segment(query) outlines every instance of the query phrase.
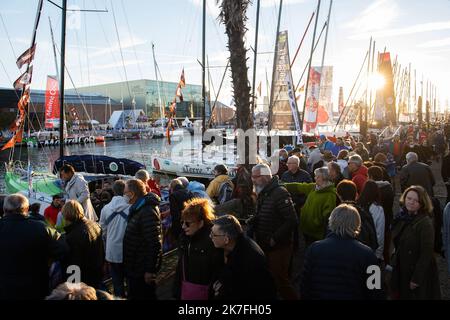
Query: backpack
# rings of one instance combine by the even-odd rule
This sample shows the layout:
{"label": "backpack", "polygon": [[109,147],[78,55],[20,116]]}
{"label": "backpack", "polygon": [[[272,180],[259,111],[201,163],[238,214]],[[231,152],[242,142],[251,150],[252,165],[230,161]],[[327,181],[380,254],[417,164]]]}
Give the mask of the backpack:
{"label": "backpack", "polygon": [[367,209],[355,204],[352,205],[357,209],[361,219],[361,229],[357,239],[362,243],[370,247],[375,252],[379,245],[378,243],[375,225],[373,219],[372,215],[370,213]]}
{"label": "backpack", "polygon": [[217,200],[219,204],[222,204],[232,199],[233,189],[232,185],[231,185],[230,181],[224,181],[226,182],[222,182],[219,188],[218,197],[217,195]]}

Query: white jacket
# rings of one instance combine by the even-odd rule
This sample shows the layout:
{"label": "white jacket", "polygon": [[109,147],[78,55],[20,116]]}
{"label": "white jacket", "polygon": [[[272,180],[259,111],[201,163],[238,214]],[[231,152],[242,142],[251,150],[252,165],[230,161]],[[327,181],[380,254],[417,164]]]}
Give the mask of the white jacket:
{"label": "white jacket", "polygon": [[82,175],[78,173],[75,173],[69,182],[68,181],[65,187],[65,192],[67,193],[69,200],[76,200],[82,205],[84,210],[84,214],[86,218],[93,221],[97,221],[98,218],[92,205],[90,198],[90,194],[88,184]]}
{"label": "white jacket", "polygon": [[369,208],[369,211],[373,218],[375,226],[377,237],[378,245],[379,245],[375,252],[377,258],[379,259],[383,259],[384,244],[385,224],[385,219],[383,207],[379,205],[373,203]]}
{"label": "white jacket", "polygon": [[[123,196],[114,196],[110,202],[102,208],[100,218],[100,225],[102,229],[103,238],[106,239],[106,252],[105,257],[106,261],[114,263],[123,263],[123,240],[127,224],[127,219],[129,212],[130,204],[128,204]],[[118,214],[118,212],[122,212],[122,214]],[[112,217],[113,213],[115,217]]]}

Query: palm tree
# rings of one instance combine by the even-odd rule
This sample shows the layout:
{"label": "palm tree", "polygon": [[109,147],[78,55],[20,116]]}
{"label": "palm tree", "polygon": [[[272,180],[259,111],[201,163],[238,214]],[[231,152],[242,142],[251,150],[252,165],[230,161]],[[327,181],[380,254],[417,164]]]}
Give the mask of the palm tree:
{"label": "palm tree", "polygon": [[[220,5],[221,10],[219,16],[220,21],[225,25],[226,31],[228,38],[228,48],[230,52],[230,64],[232,76],[232,82],[234,99],[236,107],[236,122],[237,128],[245,131],[253,127],[253,118],[251,114],[250,101],[250,87],[248,79],[248,68],[246,64],[247,60],[246,54],[247,50],[244,43],[244,37],[247,30],[245,23],[247,19],[246,14],[247,9],[251,1],[249,0],[216,0]],[[245,163],[249,165],[249,155],[246,151]],[[248,141],[246,141],[246,150],[249,150],[248,145]]]}

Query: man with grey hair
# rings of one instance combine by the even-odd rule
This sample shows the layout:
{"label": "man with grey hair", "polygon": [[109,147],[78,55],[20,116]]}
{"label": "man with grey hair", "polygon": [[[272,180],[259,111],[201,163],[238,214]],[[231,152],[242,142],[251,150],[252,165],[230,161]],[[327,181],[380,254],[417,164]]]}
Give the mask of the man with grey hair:
{"label": "man with grey hair", "polygon": [[49,260],[61,260],[68,251],[67,245],[58,232],[39,221],[28,218],[28,211],[29,203],[27,198],[20,194],[13,194],[6,197],[3,204],[4,216],[0,221],[0,300],[33,299],[44,299],[49,293]]}
{"label": "man with grey hair", "polygon": [[118,180],[114,182],[112,189],[114,194],[114,196],[110,202],[102,208],[100,219],[100,224],[102,228],[102,235],[105,242],[105,260],[109,262],[114,291],[115,296],[121,297],[125,297],[124,290],[124,279],[123,256],[123,240],[127,224],[130,205],[128,197],[124,197],[125,182],[122,180]]}
{"label": "man with grey hair", "polygon": [[403,166],[400,172],[400,183],[402,192],[410,186],[415,185],[419,185],[423,187],[431,198],[434,195],[433,188],[435,184],[435,179],[431,170],[430,166],[424,163],[418,161],[418,156],[415,152],[410,152],[406,154],[406,158],[407,164]]}
{"label": "man with grey hair", "polygon": [[363,161],[360,155],[355,154],[355,155],[350,156],[348,163],[348,168],[352,178],[352,181],[356,184],[358,193],[360,195],[368,178],[368,169],[363,163]]}
{"label": "man with grey hair", "polygon": [[[372,282],[367,280],[373,273],[369,267],[377,267],[377,258],[371,249],[360,242],[356,238],[360,229],[361,221],[357,210],[352,205],[342,204],[334,209],[330,216],[328,226],[331,231],[324,240],[318,241],[310,245],[305,255],[305,263],[302,276],[301,289],[302,299],[325,300],[364,300],[383,299],[384,295],[381,285],[381,271],[379,279]],[[374,284],[374,288],[369,288],[369,284]]]}
{"label": "man with grey hair", "polygon": [[[281,181],[288,183],[294,182],[303,183],[311,183],[312,181],[311,175],[306,171],[300,168],[300,158],[294,155],[288,158],[287,163],[288,171],[284,172],[281,177]],[[296,209],[300,209],[304,204],[306,199],[305,195],[298,194],[298,195],[292,197],[293,202],[295,203]]]}
{"label": "man with grey hair", "polygon": [[215,299],[240,299],[271,300],[276,299],[276,290],[273,278],[268,266],[264,253],[257,243],[244,235],[242,228],[238,220],[233,215],[225,215],[213,221],[213,226],[211,230],[210,237],[216,248],[222,248],[226,258],[224,262],[224,266],[217,276],[212,286]]}
{"label": "man with grey hair", "polygon": [[265,164],[259,164],[252,168],[252,179],[257,195],[257,207],[256,214],[254,218],[249,219],[248,223],[254,229],[254,238],[258,244],[263,250],[267,257],[269,268],[275,280],[278,292],[283,299],[298,299],[298,294],[294,289],[289,279],[289,267],[291,258],[293,251],[294,231],[297,226],[297,217],[295,211],[294,205],[288,192],[284,186],[280,185],[278,176],[272,176],[269,166]]}

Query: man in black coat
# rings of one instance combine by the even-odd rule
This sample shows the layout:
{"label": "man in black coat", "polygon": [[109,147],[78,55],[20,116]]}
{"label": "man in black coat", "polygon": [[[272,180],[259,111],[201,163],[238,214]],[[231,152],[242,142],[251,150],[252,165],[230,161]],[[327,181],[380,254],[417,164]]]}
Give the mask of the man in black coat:
{"label": "man in black coat", "polygon": [[415,185],[419,185],[423,187],[427,192],[430,197],[434,196],[433,188],[435,184],[435,179],[430,167],[430,166],[424,163],[418,162],[418,155],[413,152],[409,152],[406,157],[407,164],[402,167],[400,174],[400,183],[402,192],[406,190],[410,186]]}
{"label": "man in black coat", "polygon": [[[288,171],[284,172],[281,177],[281,181],[288,183],[294,182],[303,183],[308,183],[312,182],[312,178],[308,172],[300,168],[300,160],[296,155],[289,157],[287,161]],[[302,194],[299,194],[291,197],[298,209],[302,207],[306,200],[306,196]]]}
{"label": "man in black coat", "polygon": [[342,204],[333,210],[330,216],[329,223],[330,232],[326,239],[315,242],[309,246],[306,253],[301,285],[301,299],[328,300],[364,300],[383,299],[384,295],[382,288],[381,271],[377,264],[377,258],[371,249],[360,242],[356,239],[361,222],[358,212],[352,205]]}
{"label": "man in black coat", "polygon": [[124,197],[128,198],[131,205],[129,210],[128,221],[123,242],[123,261],[126,275],[128,279],[128,298],[132,300],[137,299],[141,300],[146,299],[156,299],[155,288],[156,290],[156,275],[160,268],[162,256],[162,244],[161,223],[159,209],[159,205],[160,199],[153,193],[146,193],[146,188],[143,182],[135,179],[131,179],[126,182],[126,186],[124,192]]}
{"label": "man in black coat", "polygon": [[0,221],[0,300],[13,299],[44,299],[49,293],[49,259],[59,260],[64,257],[68,250],[67,245],[60,236],[60,234],[43,223],[35,220],[28,217],[28,209],[29,203],[26,197],[18,193],[5,197],[4,204],[5,215]]}
{"label": "man in black coat", "polygon": [[178,240],[180,235],[182,231],[182,227],[180,223],[181,218],[181,214],[184,208],[184,203],[194,197],[194,196],[191,192],[184,187],[181,181],[177,179],[173,179],[169,186],[170,194],[169,198],[170,208],[170,214],[172,218],[172,224],[171,231],[174,239]]}
{"label": "man in black coat", "polygon": [[263,250],[267,258],[269,267],[275,280],[279,294],[284,299],[290,300],[297,299],[298,295],[289,279],[289,266],[293,252],[294,232],[298,225],[298,221],[294,206],[289,193],[284,186],[280,185],[277,176],[272,177],[270,168],[264,164],[258,164],[252,170],[252,178],[258,198],[257,199],[257,209],[256,216],[250,219],[248,222],[254,231],[254,238],[258,244]]}
{"label": "man in black coat", "polygon": [[450,151],[445,157],[444,155],[442,162],[441,173],[442,177],[447,189],[447,196],[446,203],[450,202]]}
{"label": "man in black coat", "polygon": [[225,215],[215,220],[210,235],[215,247],[224,249],[224,259],[225,265],[217,274],[210,291],[213,299],[224,300],[272,300],[276,299],[276,289],[272,275],[268,268],[267,262],[263,251],[254,241],[244,235],[242,228],[235,216]]}

